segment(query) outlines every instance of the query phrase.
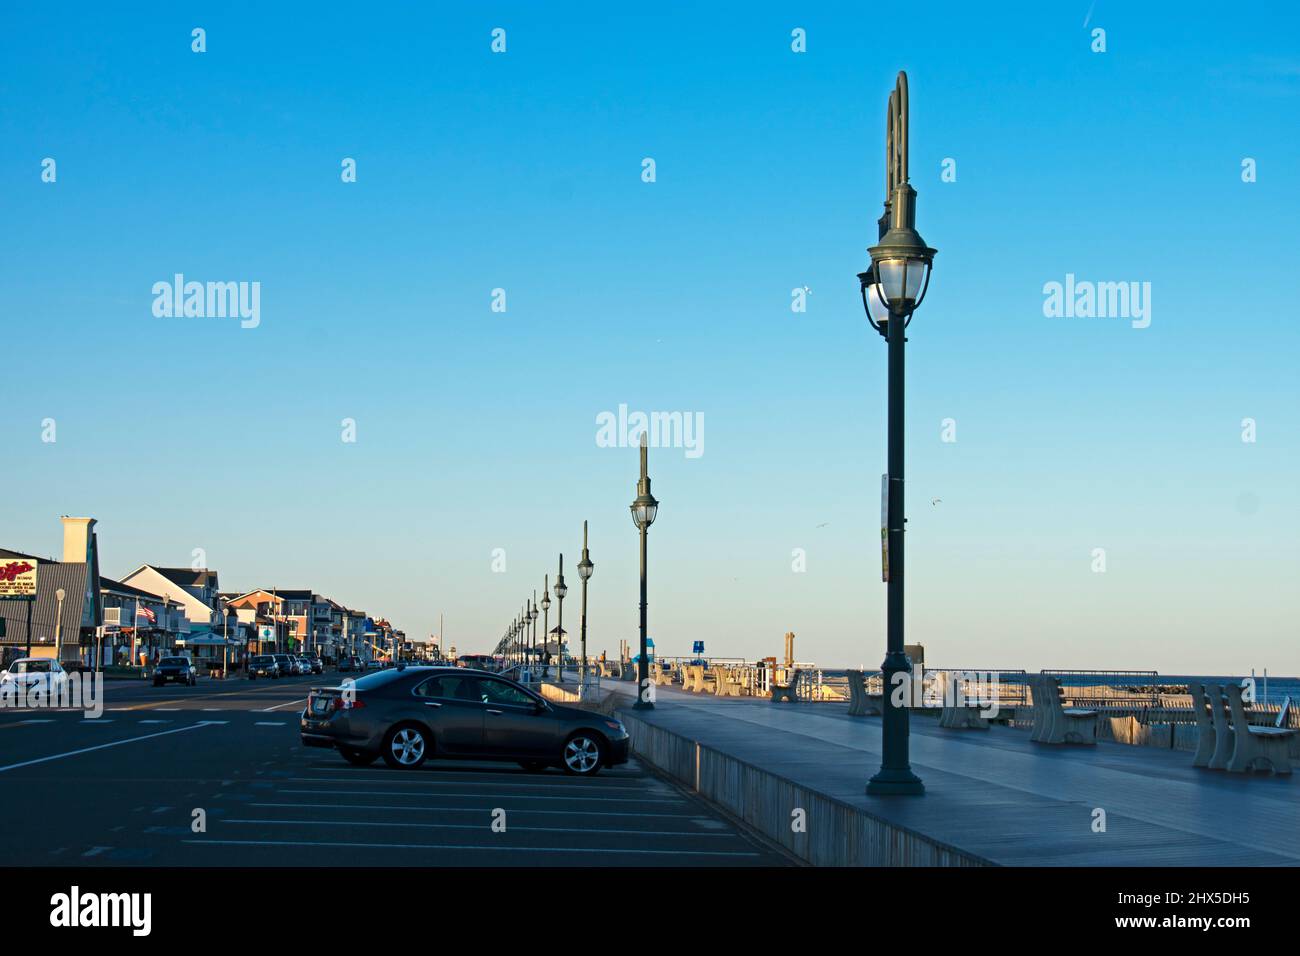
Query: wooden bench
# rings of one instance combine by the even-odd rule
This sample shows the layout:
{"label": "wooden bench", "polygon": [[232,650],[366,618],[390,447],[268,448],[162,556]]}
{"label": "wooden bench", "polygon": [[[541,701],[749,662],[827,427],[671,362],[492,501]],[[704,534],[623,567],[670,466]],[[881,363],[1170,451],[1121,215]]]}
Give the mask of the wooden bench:
{"label": "wooden bench", "polygon": [[848,679],[849,703],[848,714],[852,716],[862,716],[868,714],[868,705],[864,671],[851,669],[846,671]]}
{"label": "wooden bench", "polygon": [[1096,745],[1098,714],[1096,710],[1062,707],[1060,681],[1053,676],[1039,674],[1029,678],[1033,698],[1034,712],[1034,725],[1031,735],[1031,741],[1052,744],[1071,744]]}
{"label": "wooden bench", "polygon": [[792,674],[787,684],[783,685],[772,683],[771,688],[771,698],[773,702],[784,700],[794,703],[798,701],[798,684],[801,673],[800,669],[795,669]]}
{"label": "wooden bench", "polygon": [[673,673],[671,669],[656,664],[654,668],[654,682],[657,686],[670,685],[673,683]]}
{"label": "wooden bench", "polygon": [[987,711],[991,703],[975,700],[957,699],[961,692],[961,682],[958,674],[944,672],[939,675],[943,702],[939,722],[939,726],[951,729],[975,729],[988,730],[990,721],[982,715],[982,711]]}
{"label": "wooden bench", "polygon": [[1233,751],[1225,770],[1236,773],[1268,769],[1271,773],[1289,775],[1292,771],[1289,754],[1290,739],[1296,732],[1283,727],[1253,725],[1249,723],[1243,704],[1241,686],[1230,684],[1223,688],[1227,696],[1230,713],[1233,742]]}
{"label": "wooden bench", "polygon": [[715,678],[715,696],[741,696],[741,684],[731,669],[725,668],[718,668],[714,670]]}
{"label": "wooden bench", "polygon": [[1217,737],[1216,727],[1211,715],[1212,702],[1204,687],[1199,683],[1188,683],[1188,690],[1192,700],[1192,707],[1198,732],[1197,748],[1193,758],[1193,766],[1209,768],[1211,760],[1215,753]]}

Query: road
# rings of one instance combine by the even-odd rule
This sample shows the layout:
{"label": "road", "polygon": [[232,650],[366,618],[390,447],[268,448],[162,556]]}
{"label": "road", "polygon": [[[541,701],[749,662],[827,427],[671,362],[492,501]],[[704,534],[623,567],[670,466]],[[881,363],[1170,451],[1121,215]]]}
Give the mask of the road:
{"label": "road", "polygon": [[0,865],[297,866],[754,866],[787,865],[787,859],[753,840],[694,796],[631,762],[584,781],[553,770],[533,775],[512,764],[432,761],[416,771],[391,771],[381,763],[355,768],[330,752],[300,745],[297,721],[309,687],[334,682],[333,674],[269,681],[201,681],[195,688],[106,681],[103,717],[89,720],[79,712],[0,710],[0,801],[6,832],[0,844]]}

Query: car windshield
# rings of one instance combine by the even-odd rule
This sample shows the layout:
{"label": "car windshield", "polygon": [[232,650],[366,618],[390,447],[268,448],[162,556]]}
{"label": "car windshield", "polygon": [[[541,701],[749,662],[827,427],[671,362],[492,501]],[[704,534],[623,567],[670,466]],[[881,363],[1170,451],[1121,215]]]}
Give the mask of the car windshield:
{"label": "car windshield", "polygon": [[253,658],[253,663],[257,665],[267,665],[273,663],[274,659],[269,656],[258,656]]}
{"label": "car windshield", "polygon": [[50,661],[20,661],[15,664],[13,670],[17,673],[50,673]]}
{"label": "car windshield", "polygon": [[175,657],[170,657],[168,658],[163,658],[160,663],[166,665],[181,665],[186,666],[190,663],[187,658]]}

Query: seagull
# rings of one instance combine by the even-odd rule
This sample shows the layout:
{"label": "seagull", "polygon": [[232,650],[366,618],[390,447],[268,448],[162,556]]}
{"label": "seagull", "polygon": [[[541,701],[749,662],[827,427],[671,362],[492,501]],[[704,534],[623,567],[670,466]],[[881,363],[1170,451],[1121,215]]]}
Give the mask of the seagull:
{"label": "seagull", "polygon": [[828,526],[829,522],[825,522],[815,527],[820,528]]}
{"label": "seagull", "polygon": [[932,498],[931,501],[932,506],[937,506],[937,504],[941,503],[941,498]]}

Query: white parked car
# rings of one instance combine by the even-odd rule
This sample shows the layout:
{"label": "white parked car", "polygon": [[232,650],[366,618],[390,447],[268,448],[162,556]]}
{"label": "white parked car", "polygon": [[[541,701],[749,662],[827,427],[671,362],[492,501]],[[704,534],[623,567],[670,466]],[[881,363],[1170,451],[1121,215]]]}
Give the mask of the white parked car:
{"label": "white parked car", "polygon": [[50,693],[67,684],[68,675],[59,662],[51,659],[41,658],[20,658],[10,663],[8,668],[0,672],[0,691],[14,687],[25,693],[32,689],[42,693]]}

